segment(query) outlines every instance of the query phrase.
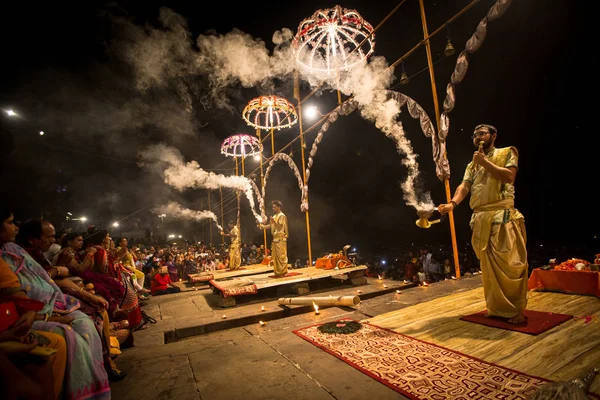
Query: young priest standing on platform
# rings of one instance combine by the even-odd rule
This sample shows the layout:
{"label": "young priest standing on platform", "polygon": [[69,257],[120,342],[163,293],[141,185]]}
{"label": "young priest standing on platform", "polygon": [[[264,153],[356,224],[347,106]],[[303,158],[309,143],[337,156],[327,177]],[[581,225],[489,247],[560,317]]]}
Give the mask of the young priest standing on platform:
{"label": "young priest standing on platform", "polygon": [[506,317],[510,323],[521,323],[524,319],[523,313],[527,304],[527,288],[528,268],[524,217],[514,206],[515,190],[513,186],[518,168],[518,153],[516,147],[495,148],[494,143],[497,136],[496,127],[484,124],[476,126],[472,138],[476,149],[472,161],[468,164],[462,183],[458,186],[450,204],[441,204],[437,209],[442,215],[454,210],[471,192],[470,205],[473,212],[470,224],[473,231],[472,238],[473,250],[480,261],[488,316]]}
{"label": "young priest standing on platform", "polygon": [[229,270],[236,270],[240,268],[241,264],[241,241],[239,229],[237,225],[235,225],[233,221],[228,222],[229,233],[227,234],[222,231],[219,233],[223,236],[231,237],[231,242],[229,250]]}
{"label": "young priest standing on platform", "polygon": [[274,275],[277,277],[286,275],[288,271],[287,240],[288,236],[288,228],[287,217],[282,211],[283,206],[282,202],[278,200],[274,200],[272,203],[272,209],[274,214],[269,220],[270,224],[258,224],[259,229],[271,229],[272,236],[271,255],[271,264],[274,269]]}

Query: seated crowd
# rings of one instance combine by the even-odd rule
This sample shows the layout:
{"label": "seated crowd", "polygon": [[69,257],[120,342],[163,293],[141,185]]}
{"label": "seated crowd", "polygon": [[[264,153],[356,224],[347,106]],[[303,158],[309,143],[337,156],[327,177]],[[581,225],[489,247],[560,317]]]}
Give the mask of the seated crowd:
{"label": "seated crowd", "polygon": [[132,332],[153,321],[140,310],[150,290],[144,287],[146,275],[135,267],[135,255],[127,249],[127,239],[119,239],[116,244],[106,230],[89,229],[84,233],[74,232],[56,234],[54,226],[48,221],[37,219],[27,220],[17,226],[11,209],[1,204],[0,209],[0,305],[1,309],[0,332],[0,377],[2,398],[15,399],[86,399],[111,398],[110,382],[122,379],[127,375],[119,369],[115,361],[122,349],[133,346]]}
{"label": "seated crowd", "polygon": [[[13,399],[109,399],[111,395],[110,382],[123,379],[127,374],[118,368],[116,361],[121,350],[134,345],[133,332],[155,322],[142,311],[148,297],[180,292],[180,288],[174,283],[186,279],[189,274],[227,268],[229,256],[225,244],[218,246],[199,244],[179,247],[173,244],[134,245],[130,247],[128,238],[112,238],[108,231],[91,226],[84,232],[65,231],[57,232],[49,220],[31,219],[18,223],[10,207],[0,203],[0,320],[0,379],[2,398]],[[263,247],[245,245],[242,250],[243,264],[262,262],[265,252]]]}

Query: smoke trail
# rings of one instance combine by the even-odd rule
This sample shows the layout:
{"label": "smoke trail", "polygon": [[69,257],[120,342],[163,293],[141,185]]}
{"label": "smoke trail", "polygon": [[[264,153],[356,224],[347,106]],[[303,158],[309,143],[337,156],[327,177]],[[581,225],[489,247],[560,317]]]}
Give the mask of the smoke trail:
{"label": "smoke trail", "polygon": [[[248,200],[252,213],[257,221],[263,221],[261,215],[257,213],[255,204],[253,186],[248,178],[240,176],[227,176],[203,170],[196,161],[185,162],[182,155],[178,150],[163,144],[149,146],[144,152],[139,154],[139,165],[144,166],[151,165],[155,168],[161,168],[164,176],[164,182],[169,185],[180,191],[187,189],[206,189],[213,190],[222,187],[242,191]],[[258,190],[255,195],[260,196]]]}
{"label": "smoke trail", "polygon": [[382,57],[374,57],[367,63],[366,61],[359,65],[334,77],[329,77],[330,84],[338,89],[346,95],[352,95],[358,106],[362,116],[370,121],[388,137],[394,141],[398,152],[404,156],[402,163],[407,168],[408,176],[401,186],[405,203],[418,211],[433,210],[435,207],[429,192],[421,193],[416,192],[416,186],[420,173],[418,162],[410,141],[406,136],[402,123],[398,119],[400,112],[400,103],[394,98],[389,96],[388,89],[394,77],[393,70],[389,69],[386,60]]}
{"label": "smoke trail", "polygon": [[301,196],[301,211],[306,212],[308,209],[308,186],[304,185],[302,177],[300,171],[291,157],[284,153],[276,153],[271,159],[267,168],[265,172],[263,185],[262,190],[262,195],[263,199],[265,198],[267,182],[273,167],[277,162],[282,160],[286,161],[290,169],[293,171],[298,183],[298,185],[302,193]]}
{"label": "smoke trail", "polygon": [[[159,86],[185,75],[197,75],[209,77],[209,95],[216,107],[229,107],[229,101],[225,96],[225,89],[236,84],[246,87],[272,85],[274,78],[287,78],[296,68],[295,58],[291,45],[292,31],[286,28],[274,33],[272,40],[276,47],[270,53],[264,42],[236,29],[224,35],[200,35],[196,41],[197,49],[193,49],[188,42],[190,35],[184,20],[168,9],[161,9],[161,19],[163,26],[159,33],[151,31],[140,34],[129,48],[127,60],[133,64],[138,80],[148,86]],[[417,210],[434,208],[429,193],[417,193],[416,185],[419,175],[419,166],[410,141],[406,137],[401,122],[397,120],[400,113],[400,105],[397,100],[390,98],[387,92],[394,78],[393,71],[383,57],[377,56],[367,60],[348,60],[353,67],[334,74],[305,69],[300,70],[300,77],[314,86],[324,81],[330,89],[339,91],[354,98],[363,117],[372,122],[388,137],[394,140],[398,152],[406,157],[402,161],[407,168],[408,176],[402,186],[406,203]],[[169,169],[164,178],[175,187],[205,187],[215,180],[226,179],[208,175],[194,161],[183,166]],[[229,183],[233,189],[242,186],[250,202],[251,186],[242,181]],[[161,50],[142,55],[145,49],[155,47]],[[168,62],[170,55],[174,59],[172,65]],[[358,56],[351,53],[349,58]]]}
{"label": "smoke trail", "polygon": [[157,214],[165,214],[170,217],[178,219],[195,220],[200,220],[209,219],[213,220],[220,232],[224,230],[218,222],[217,216],[211,211],[207,210],[203,210],[199,211],[181,207],[182,206],[175,202],[169,202],[168,204],[154,208],[153,212]]}
{"label": "smoke trail", "polygon": [[[412,207],[419,211],[432,211],[435,207],[429,192],[422,193],[416,192],[417,184],[420,173],[418,162],[410,141],[406,136],[402,123],[398,119],[401,105],[398,100],[389,94],[388,89],[394,77],[393,70],[389,69],[386,60],[382,57],[378,56],[373,58],[368,62],[364,61],[357,64],[351,69],[335,74],[304,72],[306,78],[314,84],[324,80],[331,87],[353,98],[344,113],[349,114],[356,106],[360,110],[362,117],[370,121],[388,137],[394,141],[398,152],[406,157],[401,160],[408,173],[406,180],[402,183],[403,197],[407,205]],[[310,153],[307,169],[307,179],[310,175],[310,169],[323,133],[328,129],[329,125],[337,119],[342,110],[338,108],[332,113],[319,132]]]}

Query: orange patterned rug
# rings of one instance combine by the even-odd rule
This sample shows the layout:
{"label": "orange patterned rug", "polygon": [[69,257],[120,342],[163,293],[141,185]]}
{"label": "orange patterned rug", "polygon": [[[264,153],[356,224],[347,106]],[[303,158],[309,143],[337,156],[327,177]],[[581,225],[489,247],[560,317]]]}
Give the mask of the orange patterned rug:
{"label": "orange patterned rug", "polygon": [[[545,379],[528,375],[480,360],[427,342],[367,323],[362,323],[362,327],[354,333],[322,333],[319,329],[320,324],[296,330],[295,334],[403,395],[413,400],[432,400],[451,399],[455,400],[492,399],[526,399],[541,385],[549,381]],[[345,324],[355,321],[351,319],[340,319],[337,325],[343,330]]]}

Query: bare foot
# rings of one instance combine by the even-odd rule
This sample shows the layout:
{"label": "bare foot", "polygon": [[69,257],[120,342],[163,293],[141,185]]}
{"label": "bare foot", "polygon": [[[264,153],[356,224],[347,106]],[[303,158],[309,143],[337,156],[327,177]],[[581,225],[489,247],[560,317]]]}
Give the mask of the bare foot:
{"label": "bare foot", "polygon": [[524,315],[521,313],[516,316],[512,318],[508,319],[508,322],[513,324],[517,324],[522,323],[525,319]]}

